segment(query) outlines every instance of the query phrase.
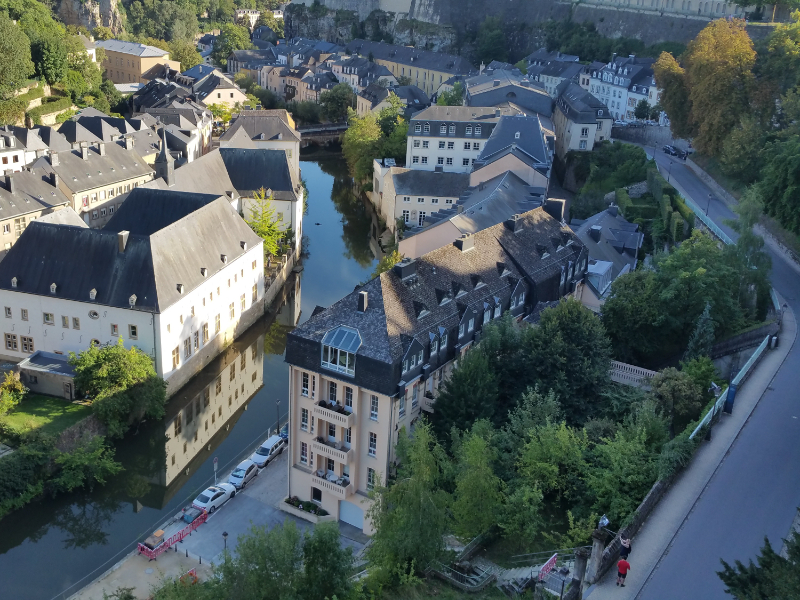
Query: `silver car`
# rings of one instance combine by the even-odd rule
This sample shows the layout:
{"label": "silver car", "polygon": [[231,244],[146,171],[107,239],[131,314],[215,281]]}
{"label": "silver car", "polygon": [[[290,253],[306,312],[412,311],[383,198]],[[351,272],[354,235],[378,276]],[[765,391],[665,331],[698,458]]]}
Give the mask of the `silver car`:
{"label": "silver car", "polygon": [[258,475],[258,467],[252,460],[246,459],[237,466],[230,475],[228,483],[236,487],[237,490],[245,487],[248,482]]}
{"label": "silver car", "polygon": [[273,435],[260,446],[253,454],[250,459],[260,468],[264,467],[283,451],[285,443],[283,439],[277,435]]}

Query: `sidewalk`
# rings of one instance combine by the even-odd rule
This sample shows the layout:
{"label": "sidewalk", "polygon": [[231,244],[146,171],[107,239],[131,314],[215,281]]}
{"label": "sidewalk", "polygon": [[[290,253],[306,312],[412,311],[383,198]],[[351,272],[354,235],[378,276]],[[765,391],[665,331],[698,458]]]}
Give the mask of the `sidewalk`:
{"label": "sidewalk", "polygon": [[624,589],[616,586],[616,569],[612,567],[601,581],[587,589],[583,597],[593,600],[632,600],[637,597],[663,556],[668,552],[673,539],[688,518],[696,502],[723,461],[729,450],[791,350],[797,336],[797,324],[792,310],[785,310],[778,348],[769,351],[737,392],[732,415],[723,415],[720,421],[713,427],[711,440],[702,443],[688,468],[679,476],[632,541],[633,550],[629,561],[632,567]]}

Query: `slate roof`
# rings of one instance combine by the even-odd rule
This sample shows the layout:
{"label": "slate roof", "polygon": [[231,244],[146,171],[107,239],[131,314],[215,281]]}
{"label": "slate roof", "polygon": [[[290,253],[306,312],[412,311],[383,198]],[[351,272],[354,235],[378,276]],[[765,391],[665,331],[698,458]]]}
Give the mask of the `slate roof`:
{"label": "slate roof", "polygon": [[[627,265],[629,269],[635,269],[637,251],[643,243],[644,235],[640,232],[637,224],[627,222],[625,218],[618,214],[612,214],[618,210],[605,210],[584,220],[572,220],[570,224],[576,234],[587,248],[591,259],[603,261],[612,263],[612,280],[616,278]],[[595,240],[592,236],[591,231],[593,227],[598,228],[599,240]]]}
{"label": "slate roof", "polygon": [[73,120],[66,120],[57,131],[64,136],[71,145],[77,142],[83,142],[94,143],[103,141],[99,136],[89,130],[84,126]]}
{"label": "slate roof", "polygon": [[18,146],[22,147],[29,151],[48,150],[48,145],[39,136],[39,131],[34,129],[28,129],[24,127],[12,126],[7,126],[6,129],[11,131],[18,142]]}
{"label": "slate roof", "polygon": [[528,63],[541,64],[547,64],[554,61],[563,62],[579,62],[579,56],[575,55],[562,54],[558,51],[548,51],[546,48],[542,47],[533,52],[524,58]]}
{"label": "slate roof", "polygon": [[156,47],[142,44],[111,39],[112,40],[96,41],[94,46],[110,51],[142,57],[162,57],[169,54],[169,52]]}
{"label": "slate roof", "polygon": [[69,357],[62,354],[58,354],[41,351],[36,351],[19,363],[18,368],[22,370],[56,373],[69,376],[74,376],[75,372],[74,367],[68,363]]}
{"label": "slate roof", "polygon": [[545,171],[546,176],[551,161],[549,153],[544,141],[541,125],[537,117],[517,115],[501,117],[475,162],[481,166],[492,162],[512,149],[518,150],[529,157],[527,162],[533,166]]}
{"label": "slate roof", "polygon": [[557,93],[556,106],[569,120],[578,123],[595,123],[598,119],[611,118],[611,114],[602,102],[575,82],[565,80],[561,82],[556,89]]}
{"label": "slate roof", "polygon": [[231,182],[236,190],[243,196],[252,197],[252,193],[263,188],[267,190],[271,189],[275,199],[297,201],[300,184],[289,164],[285,151],[260,148],[255,149],[224,147],[219,149],[219,154],[226,168]]}
{"label": "slate roof", "polygon": [[0,175],[0,216],[3,220],[37,211],[51,209],[56,206],[62,206],[71,204],[70,199],[59,189],[53,185],[50,174],[43,168],[38,167],[13,173],[11,177],[14,191],[10,193],[7,186],[7,177]]}
{"label": "slate roof", "polygon": [[87,228],[89,227],[71,207],[68,206],[64,208],[39,217],[37,220],[40,222],[48,223],[69,225],[77,227]]}
{"label": "slate roof", "polygon": [[190,78],[194,80],[198,80],[208,75],[213,73],[218,70],[218,68],[210,65],[206,65],[201,63],[182,72],[181,75],[184,77]]}
{"label": "slate roof", "polygon": [[409,47],[359,39],[354,39],[345,46],[347,51],[366,57],[372,54],[373,58],[421,68],[456,74],[467,74],[476,70],[465,58],[455,55],[430,51]]}
{"label": "slate roof", "polygon": [[58,152],[71,149],[71,145],[62,134],[61,135],[55,127],[43,126],[34,129],[42,140],[48,147],[51,152]]}
{"label": "slate roof", "polygon": [[392,91],[400,98],[404,100],[407,105],[420,108],[426,108],[431,105],[431,100],[423,90],[414,85],[408,85],[406,86],[397,86],[392,88]]}
{"label": "slate roof", "polygon": [[467,125],[482,125],[481,134],[470,136],[477,139],[488,138],[494,125],[498,122],[503,115],[519,114],[519,111],[511,107],[497,109],[493,107],[447,106],[433,105],[412,116],[409,135],[421,135],[413,131],[414,124],[427,122],[431,124],[431,132],[425,135],[440,136],[439,130],[440,124],[453,124],[457,127],[454,137],[466,137],[465,129]]}
{"label": "slate roof", "polygon": [[280,134],[285,141],[300,141],[301,135],[294,129],[280,116],[271,111],[245,111],[238,114],[231,122],[227,131],[221,136],[220,141],[230,140],[239,129],[243,129],[252,140],[277,140]]}
{"label": "slate roof", "polygon": [[[638,58],[632,55],[627,57],[620,57],[614,56],[610,63],[598,67],[594,62],[588,69],[592,77],[602,80],[604,72],[610,74],[612,81],[607,83],[630,89],[635,85],[643,88],[637,92],[645,95],[649,87],[655,85],[652,65],[656,60],[652,58]],[[618,83],[613,83],[614,77],[618,78]]]}
{"label": "slate roof", "polygon": [[495,106],[503,102],[512,102],[524,108],[549,117],[552,113],[552,99],[538,82],[532,81],[524,77],[517,77],[507,71],[496,71],[490,74],[483,74],[467,80],[467,87],[465,97],[465,103],[472,107],[486,107]]}
{"label": "slate roof", "polygon": [[574,62],[568,62],[554,61],[544,66],[539,75],[554,77],[558,77],[566,79],[576,79],[580,73],[584,70],[584,65]]}
{"label": "slate roof", "polygon": [[392,167],[389,172],[391,173],[396,194],[412,196],[459,197],[469,186],[469,173],[463,173],[427,171],[416,169],[408,169],[397,167]]}
{"label": "slate roof", "polygon": [[[133,190],[105,229],[89,229],[60,224],[34,222],[28,226],[0,264],[0,289],[129,309],[129,298],[135,294],[137,298],[134,310],[159,313],[182,298],[176,284],[183,284],[185,292],[192,290],[205,280],[199,269],[207,268],[209,277],[225,267],[219,256],[225,254],[231,262],[243,254],[242,240],[250,249],[262,243],[224,198],[194,200],[194,211],[183,195],[158,190],[138,188]],[[124,225],[142,233],[130,233],[124,252],[119,252],[117,226]],[[91,301],[89,291],[96,289],[96,298]],[[52,282],[57,284],[55,295],[50,292]],[[17,288],[12,288],[11,279],[17,277]],[[179,210],[172,206],[172,199],[180,205]],[[146,204],[148,210],[141,210],[140,204]]]}

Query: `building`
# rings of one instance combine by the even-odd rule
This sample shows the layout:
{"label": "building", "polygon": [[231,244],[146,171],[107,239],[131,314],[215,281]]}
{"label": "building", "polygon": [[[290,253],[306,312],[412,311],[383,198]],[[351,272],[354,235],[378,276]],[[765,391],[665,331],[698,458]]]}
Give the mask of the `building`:
{"label": "building", "polygon": [[234,13],[234,23],[241,24],[245,22],[249,23],[248,27],[251,31],[253,29],[260,16],[260,11],[253,9],[236,9]]}
{"label": "building", "polygon": [[523,75],[519,71],[495,70],[486,68],[482,74],[466,79],[464,105],[474,107],[496,107],[506,103],[513,103],[528,112],[542,115],[549,118],[552,113],[552,100],[544,88],[538,83]]}
{"label": "building", "polygon": [[326,309],[316,310],[310,319],[287,334],[286,359],[290,366],[289,393],[289,495],[318,504],[335,518],[372,533],[372,526],[365,514],[371,504],[367,494],[377,485],[384,485],[394,471],[395,449],[399,429],[410,429],[423,410],[435,410],[435,399],[442,381],[448,377],[454,362],[479,341],[483,326],[508,311],[519,320],[542,305],[571,294],[585,272],[587,257],[585,248],[571,230],[553,219],[530,212],[461,239],[413,260],[404,260]]}
{"label": "building", "polygon": [[438,211],[452,207],[469,185],[469,174],[463,173],[436,171],[427,171],[397,167],[384,167],[381,161],[374,161],[374,170],[373,199],[379,214],[385,221],[388,229],[394,233],[397,220],[401,218],[406,227],[422,226],[426,218]]}
{"label": "building", "polygon": [[[405,231],[398,248],[401,255],[410,258],[415,258],[451,243],[465,235],[471,235],[512,218],[515,215],[526,213],[545,204],[544,189],[532,187],[511,172],[506,172],[467,190],[452,204],[432,213]],[[559,222],[561,218],[560,213],[554,213]],[[553,209],[560,209],[560,205],[553,205]]]}
{"label": "building", "polygon": [[227,57],[227,72],[231,75],[236,75],[243,69],[254,70],[259,68],[264,65],[274,65],[278,64],[278,57],[274,48],[265,48],[267,49],[243,50],[235,50]]}
{"label": "building", "polygon": [[469,172],[502,115],[520,114],[520,111],[510,107],[498,108],[438,106],[434,105],[414,115],[410,120],[407,144],[406,166],[415,169],[434,170],[437,166],[448,172]]}
{"label": "building", "polygon": [[157,65],[165,65],[180,72],[180,65],[179,61],[170,60],[169,52],[156,47],[127,41],[109,40],[95,42],[95,48],[102,48],[105,52],[106,56],[102,66],[107,78],[116,84],[131,83],[146,83],[141,76]]}
{"label": "building", "polygon": [[210,151],[213,125],[213,117],[211,111],[205,107],[189,100],[174,102],[172,106],[161,108],[147,108],[144,113],[156,118],[163,124],[167,126],[167,137],[170,148],[179,149],[186,162],[190,162]]}
{"label": "building", "polygon": [[58,186],[58,179],[41,168],[33,168],[16,172],[8,171],[1,177],[0,194],[0,240],[1,245],[0,260],[4,257],[26,229],[27,225],[44,216],[71,206],[71,201]]}
{"label": "building", "polygon": [[359,116],[372,112],[377,112],[390,105],[388,99],[390,94],[396,95],[406,107],[405,117],[409,118],[418,112],[431,106],[431,101],[423,91],[415,86],[396,86],[388,87],[378,83],[372,83],[361,91],[357,96],[357,112]]}
{"label": "building", "polygon": [[629,121],[635,120],[635,109],[640,100],[646,100],[652,107],[660,102],[661,90],[657,89],[652,66],[655,60],[651,58],[636,58],[634,54],[627,57],[618,57],[614,53],[611,62],[600,68],[590,68],[590,84],[589,91],[605,104],[615,119]]}
{"label": "building", "polygon": [[85,350],[92,343],[116,343],[121,339],[127,348],[135,346],[153,358],[157,374],[166,380],[169,394],[178,389],[264,312],[263,243],[224,199],[213,195],[180,193],[137,188],[103,229],[91,229],[51,223],[31,223],[0,265],[0,296],[6,314],[3,357],[17,361],[39,350],[64,355]]}
{"label": "building", "polygon": [[553,153],[553,136],[544,130],[538,116],[511,115],[501,116],[475,162],[470,177],[470,186],[476,186],[507,171],[513,172],[529,186],[540,188],[545,194],[548,189],[551,173]]}
{"label": "building", "polygon": [[163,108],[171,106],[176,102],[192,101],[206,107],[215,104],[222,105],[228,108],[232,108],[237,104],[246,103],[248,99],[244,91],[233,83],[233,81],[216,68],[203,64],[199,64],[169,80],[161,78],[157,78],[150,81],[133,95],[133,114],[140,114],[150,108]]}
{"label": "building", "polygon": [[294,121],[285,109],[276,110],[249,110],[241,112],[232,119],[227,130],[220,138],[220,142],[224,143],[228,141],[241,130],[245,132],[256,148],[261,148],[285,151],[292,169],[295,173],[298,182],[300,178],[299,156],[301,136],[294,126]]}
{"label": "building", "polygon": [[0,164],[3,171],[20,171],[26,164],[26,148],[18,143],[13,131],[7,125],[2,129],[0,129]]}
{"label": "building", "polygon": [[74,368],[70,365],[67,356],[37,350],[17,364],[14,369],[23,384],[34,393],[58,397],[71,401],[75,399]]}
{"label": "building", "polygon": [[570,225],[587,249],[589,257],[589,262],[586,278],[576,295],[587,308],[599,313],[611,290],[611,285],[616,278],[636,269],[638,254],[644,240],[644,235],[637,224],[627,222],[623,216],[619,214],[618,207],[612,204],[608,209],[592,216],[585,220],[572,219]]}
{"label": "building", "polygon": [[465,59],[459,56],[409,47],[359,39],[355,39],[346,45],[346,51],[371,60],[379,65],[386,66],[395,78],[406,77],[410,78],[410,84],[417,86],[430,96],[436,93],[442,83],[456,75],[467,75],[475,71],[474,67]]}
{"label": "building", "polygon": [[572,55],[564,54],[559,51],[548,51],[546,48],[542,47],[531,53],[523,59],[529,67],[534,66],[542,66],[550,64],[552,62],[571,62],[578,63],[580,59],[578,55]]}
{"label": "building", "polygon": [[555,146],[556,154],[563,161],[569,151],[591,151],[596,143],[611,139],[611,128],[613,120],[610,111],[599,99],[576,83],[569,81],[565,81],[559,86],[553,119],[556,135]]}
{"label": "building", "polygon": [[120,142],[75,143],[70,151],[51,153],[48,158],[38,159],[32,166],[43,169],[51,178],[55,174],[58,187],[70,200],[70,206],[88,225],[100,218],[112,215],[121,203],[117,197],[153,179],[153,170],[134,149],[134,143],[129,137]]}
{"label": "building", "polygon": [[339,81],[349,84],[356,95],[371,84],[382,84],[386,87],[393,85],[398,85],[397,79],[387,66],[369,60],[360,56],[342,57],[333,63],[331,68],[333,73]]}
{"label": "building", "polygon": [[535,76],[535,80],[540,83],[547,93],[554,99],[557,95],[557,87],[564,81],[578,82],[582,74],[585,74],[585,66],[575,62],[554,61],[542,67]]}

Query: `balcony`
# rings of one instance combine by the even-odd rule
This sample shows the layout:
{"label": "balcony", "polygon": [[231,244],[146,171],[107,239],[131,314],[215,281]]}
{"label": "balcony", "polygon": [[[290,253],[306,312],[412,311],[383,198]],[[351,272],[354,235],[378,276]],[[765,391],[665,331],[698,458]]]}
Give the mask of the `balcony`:
{"label": "balcony", "polygon": [[354,493],[354,485],[347,479],[340,478],[335,481],[330,481],[327,479],[314,474],[312,477],[312,485],[332,495],[340,500],[344,500]]}
{"label": "balcony", "polygon": [[344,464],[349,464],[353,457],[354,453],[352,449],[344,448],[339,441],[334,444],[323,440],[323,438],[317,438],[312,443],[312,449],[318,454]]}
{"label": "balcony", "polygon": [[313,407],[313,414],[319,418],[345,428],[349,428],[353,426],[355,422],[355,416],[351,413],[346,411],[341,405],[327,402],[322,400]]}
{"label": "balcony", "polygon": [[420,400],[420,406],[423,411],[431,413],[434,413],[434,409],[435,399],[433,393],[427,390]]}

